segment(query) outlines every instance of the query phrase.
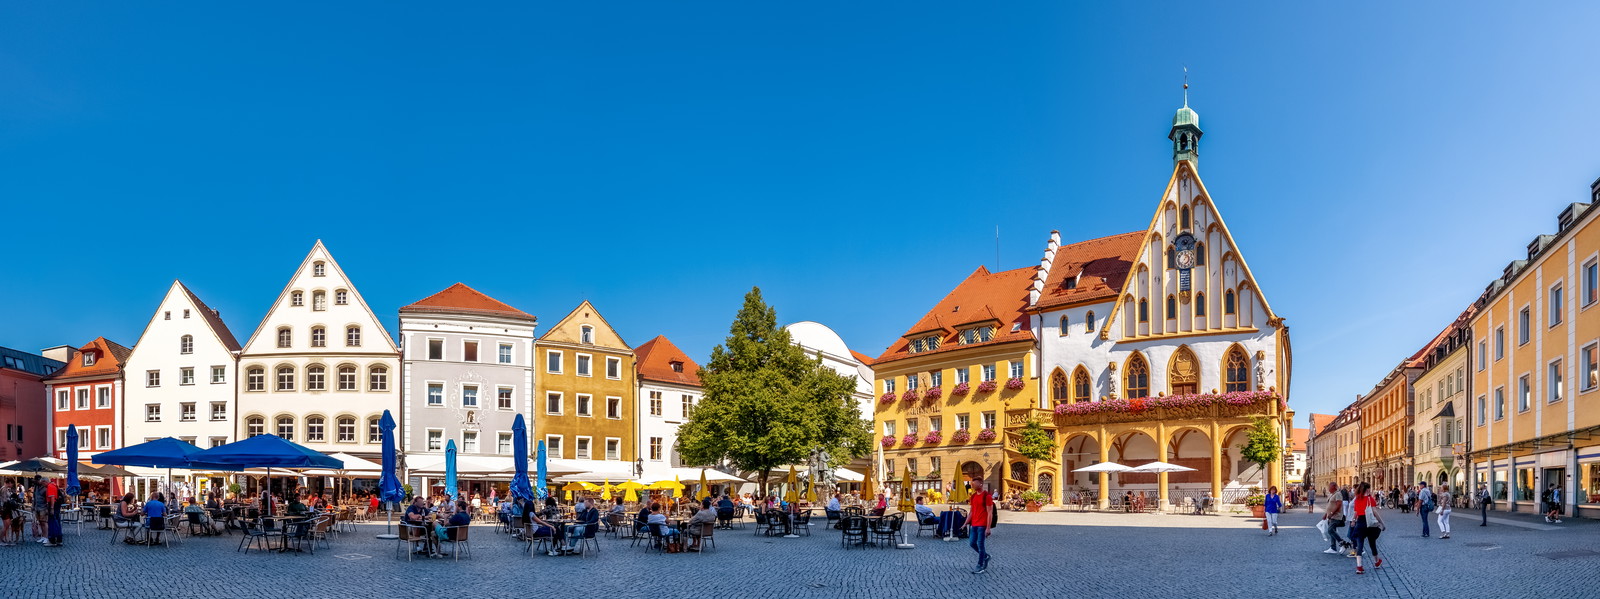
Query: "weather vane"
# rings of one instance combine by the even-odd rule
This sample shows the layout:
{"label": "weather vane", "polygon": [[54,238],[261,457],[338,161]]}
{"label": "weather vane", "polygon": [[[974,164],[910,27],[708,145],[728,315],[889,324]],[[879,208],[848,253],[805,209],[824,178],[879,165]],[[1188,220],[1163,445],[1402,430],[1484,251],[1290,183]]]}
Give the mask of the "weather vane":
{"label": "weather vane", "polygon": [[1187,68],[1185,64],[1183,67],[1184,78],[1183,76],[1184,104],[1184,106],[1187,107],[1188,94],[1189,85],[1187,81],[1188,75]]}

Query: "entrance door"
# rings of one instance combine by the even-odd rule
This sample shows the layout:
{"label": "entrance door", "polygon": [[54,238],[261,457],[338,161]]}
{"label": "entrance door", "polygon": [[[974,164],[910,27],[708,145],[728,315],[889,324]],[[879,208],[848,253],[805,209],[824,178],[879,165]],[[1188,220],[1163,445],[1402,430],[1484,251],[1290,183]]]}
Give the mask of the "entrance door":
{"label": "entrance door", "polygon": [[[1565,467],[1557,467],[1555,468],[1544,468],[1542,472],[1542,486],[1536,491],[1535,498],[1542,496],[1544,490],[1549,488],[1549,485],[1554,484],[1561,493],[1560,503],[1565,505],[1570,499],[1571,489],[1567,488],[1565,481]],[[1541,511],[1545,508],[1541,505],[1538,509]]]}
{"label": "entrance door", "polygon": [[1198,387],[1197,383],[1181,383],[1173,385],[1173,395],[1186,395],[1198,393]]}

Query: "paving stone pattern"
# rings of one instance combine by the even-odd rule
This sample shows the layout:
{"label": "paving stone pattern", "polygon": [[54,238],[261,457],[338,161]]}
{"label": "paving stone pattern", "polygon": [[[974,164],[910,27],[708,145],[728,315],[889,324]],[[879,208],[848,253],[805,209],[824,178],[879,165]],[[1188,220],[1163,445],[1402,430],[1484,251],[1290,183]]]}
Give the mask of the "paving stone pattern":
{"label": "paving stone pattern", "polygon": [[[1255,520],[1240,516],[1050,512],[1031,514],[1006,512],[988,547],[994,556],[989,572],[973,576],[974,555],[964,541],[947,543],[922,536],[914,549],[841,549],[837,532],[818,528],[812,536],[795,539],[757,537],[750,529],[717,532],[716,549],[704,554],[658,554],[605,538],[598,558],[528,556],[523,547],[486,525],[474,528],[471,559],[397,559],[394,542],[374,539],[384,524],[362,524],[357,532],[340,534],[314,555],[234,552],[240,537],[191,538],[171,548],[111,544],[109,532],[85,527],[81,535],[68,530],[65,548],[48,548],[33,544],[0,548],[0,573],[5,597],[103,597],[109,599],[215,597],[479,597],[494,596],[675,597],[694,596],[788,598],[1154,597],[1573,597],[1593,594],[1600,576],[1600,523],[1570,520],[1551,531],[1504,525],[1482,526],[1458,510],[1453,539],[1421,538],[1417,516],[1388,512],[1390,526],[1380,541],[1386,567],[1356,576],[1352,558],[1320,553],[1325,546],[1313,526],[1316,517],[1301,510],[1281,517],[1282,534],[1268,538]],[[1505,521],[1542,524],[1542,518],[1496,514]]]}

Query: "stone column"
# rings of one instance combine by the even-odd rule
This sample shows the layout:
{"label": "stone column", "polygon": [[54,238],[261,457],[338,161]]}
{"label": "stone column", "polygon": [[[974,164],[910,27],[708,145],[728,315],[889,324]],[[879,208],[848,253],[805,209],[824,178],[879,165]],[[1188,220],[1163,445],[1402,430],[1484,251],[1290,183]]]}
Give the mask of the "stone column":
{"label": "stone column", "polygon": [[[1099,486],[1098,495],[1098,503],[1099,509],[1104,510],[1109,507],[1109,492],[1108,488],[1109,480],[1109,473],[1101,472],[1098,475]],[[1100,463],[1105,463],[1109,461],[1109,441],[1106,437],[1106,430],[1104,425],[1099,426],[1099,441]]]}
{"label": "stone column", "polygon": [[[1168,508],[1169,491],[1168,486],[1168,472],[1161,472],[1157,474],[1158,480],[1159,497],[1157,509],[1158,512],[1166,512]],[[1164,422],[1158,422],[1158,461],[1167,461],[1168,442],[1168,433]]]}
{"label": "stone column", "polygon": [[1213,420],[1210,427],[1211,445],[1211,471],[1212,477],[1211,490],[1214,500],[1220,502],[1223,482],[1221,465],[1222,441],[1218,424]]}

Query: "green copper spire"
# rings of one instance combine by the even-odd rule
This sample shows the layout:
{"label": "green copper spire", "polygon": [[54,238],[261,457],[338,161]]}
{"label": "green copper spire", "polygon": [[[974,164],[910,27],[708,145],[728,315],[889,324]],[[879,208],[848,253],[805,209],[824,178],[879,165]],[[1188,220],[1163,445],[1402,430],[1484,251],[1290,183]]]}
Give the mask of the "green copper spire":
{"label": "green copper spire", "polygon": [[1188,106],[1188,93],[1187,70],[1185,67],[1184,98],[1184,105],[1175,112],[1168,138],[1173,141],[1173,157],[1175,166],[1180,161],[1187,160],[1197,170],[1198,160],[1198,144],[1203,132],[1200,128],[1198,114]]}

